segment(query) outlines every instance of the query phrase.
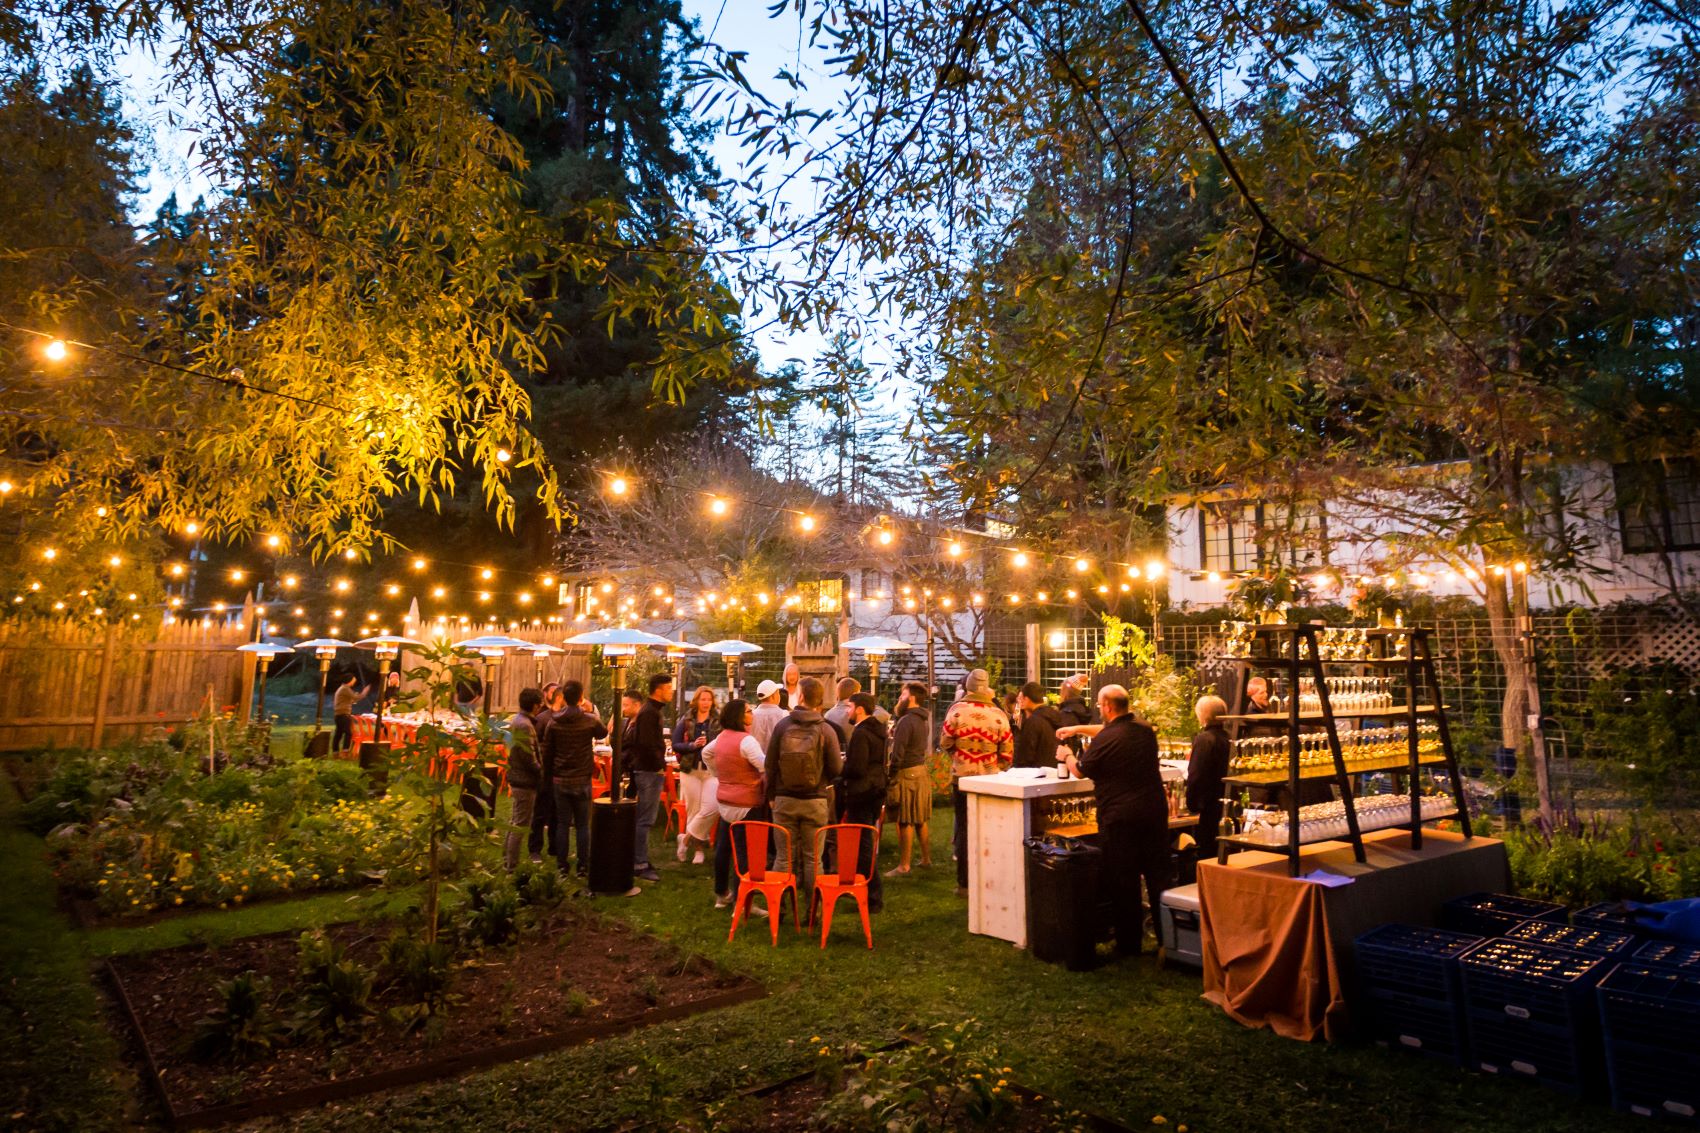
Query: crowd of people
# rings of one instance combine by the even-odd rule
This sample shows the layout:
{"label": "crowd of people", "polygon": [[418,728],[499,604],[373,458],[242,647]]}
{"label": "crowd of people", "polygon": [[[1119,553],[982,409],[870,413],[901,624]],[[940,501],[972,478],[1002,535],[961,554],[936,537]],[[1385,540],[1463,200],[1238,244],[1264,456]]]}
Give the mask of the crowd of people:
{"label": "crowd of people", "polygon": [[[633,874],[647,883],[660,880],[649,856],[670,754],[677,774],[678,833],[671,847],[679,861],[712,866],[714,904],[722,909],[734,902],[747,847],[731,833],[745,819],[770,822],[785,830],[789,852],[801,909],[811,909],[822,829],[835,823],[897,828],[896,862],[876,869],[876,839],[859,839],[855,871],[869,879],[870,912],[883,908],[885,882],[932,866],[929,837],[934,795],[929,759],[934,737],[930,689],[918,682],[905,683],[889,713],[850,676],[837,681],[833,706],[826,708],[826,685],[788,665],[782,681],[762,680],[750,698],[721,699],[709,686],[694,689],[670,729],[665,723],[676,695],[672,678],[663,672],[624,694],[620,722],[627,795],[637,803]],[[1028,683],[1000,705],[984,669],[970,672],[938,729],[938,750],[950,759],[956,892],[966,896],[969,881],[968,798],[961,781],[1014,767],[1059,767],[1059,773],[1093,779],[1108,901],[1120,951],[1140,952],[1147,909],[1156,910],[1169,873],[1169,814],[1155,731],[1131,712],[1126,689],[1108,684],[1089,707],[1084,676],[1066,681],[1055,704],[1038,683]],[[508,726],[512,825],[504,843],[504,863],[514,869],[523,849],[535,860],[551,854],[561,871],[587,875],[596,744],[611,734],[578,681],[524,690]],[[1208,695],[1196,704],[1200,730],[1195,739],[1186,793],[1202,853],[1212,853],[1230,747],[1219,720],[1228,706]]]}

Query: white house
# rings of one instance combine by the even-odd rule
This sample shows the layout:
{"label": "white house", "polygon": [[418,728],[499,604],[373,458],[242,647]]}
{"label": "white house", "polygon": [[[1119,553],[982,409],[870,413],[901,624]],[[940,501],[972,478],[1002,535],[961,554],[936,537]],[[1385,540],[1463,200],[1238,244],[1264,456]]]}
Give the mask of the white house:
{"label": "white house", "polygon": [[[1291,517],[1283,506],[1221,490],[1169,505],[1170,602],[1195,607],[1221,604],[1230,593],[1233,575],[1269,567],[1268,531],[1285,531],[1280,558],[1319,582],[1319,598],[1344,597],[1352,577],[1375,577],[1394,569],[1401,580],[1440,595],[1476,596],[1466,567],[1410,550],[1421,542],[1420,518],[1401,522],[1398,514],[1445,516],[1444,506],[1427,507],[1419,500],[1410,508],[1334,500],[1303,506]],[[1570,465],[1553,471],[1563,508],[1549,518],[1550,528],[1578,551],[1573,569],[1536,572],[1528,588],[1533,605],[1601,605],[1622,600],[1654,601],[1675,591],[1700,588],[1700,470],[1689,460],[1613,465],[1601,463]],[[1435,483],[1444,485],[1447,466],[1434,466]]]}

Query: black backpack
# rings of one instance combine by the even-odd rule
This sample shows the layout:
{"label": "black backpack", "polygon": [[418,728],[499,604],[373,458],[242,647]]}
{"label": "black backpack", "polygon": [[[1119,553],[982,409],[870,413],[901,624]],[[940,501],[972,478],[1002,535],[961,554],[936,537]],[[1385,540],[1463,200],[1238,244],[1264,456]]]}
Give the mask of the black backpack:
{"label": "black backpack", "polygon": [[781,735],[777,756],[779,763],[779,787],[781,791],[815,792],[822,787],[824,768],[824,739],[822,729],[829,726],[823,722],[793,723]]}

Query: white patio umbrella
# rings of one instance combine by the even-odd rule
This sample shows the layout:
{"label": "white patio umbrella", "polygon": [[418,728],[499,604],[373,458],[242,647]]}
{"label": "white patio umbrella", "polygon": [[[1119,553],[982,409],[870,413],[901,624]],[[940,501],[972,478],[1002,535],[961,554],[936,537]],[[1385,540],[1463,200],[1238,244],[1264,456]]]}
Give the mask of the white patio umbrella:
{"label": "white patio umbrella", "polygon": [[374,732],[374,740],[381,743],[383,734],[383,715],[385,698],[387,693],[387,680],[391,663],[399,658],[401,651],[406,648],[424,648],[424,643],[399,635],[381,634],[374,637],[356,641],[354,647],[374,652],[379,664],[379,678],[378,693],[375,708],[376,718]]}
{"label": "white patio umbrella", "polygon": [[257,708],[253,711],[264,721],[265,707],[266,684],[271,659],[276,656],[293,652],[291,647],[277,643],[255,642],[238,646],[237,650],[255,656],[259,674]]}
{"label": "white patio umbrella", "polygon": [[864,652],[870,667],[870,694],[876,694],[879,666],[889,653],[908,650],[912,648],[909,644],[898,639],[879,635],[872,635],[850,639],[842,643],[840,648],[848,650],[860,650]]}
{"label": "white patio umbrella", "polygon": [[312,649],[318,661],[319,673],[319,688],[315,715],[314,736],[321,731],[323,699],[327,689],[329,667],[338,649],[354,647],[353,643],[334,638],[317,638],[296,643],[295,650]]}
{"label": "white patio umbrella", "polygon": [[744,655],[762,651],[760,646],[734,638],[722,640],[706,644],[701,647],[702,651],[719,654],[723,657],[726,667],[729,693],[734,694],[736,690],[735,679],[737,669],[740,663],[739,658]]}

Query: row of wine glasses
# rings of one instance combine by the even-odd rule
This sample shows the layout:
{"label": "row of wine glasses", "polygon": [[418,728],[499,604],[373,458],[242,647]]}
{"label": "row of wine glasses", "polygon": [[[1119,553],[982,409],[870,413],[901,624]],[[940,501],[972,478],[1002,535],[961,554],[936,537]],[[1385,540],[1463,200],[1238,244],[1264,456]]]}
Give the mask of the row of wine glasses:
{"label": "row of wine glasses", "polygon": [[[1327,661],[1345,661],[1378,659],[1379,655],[1368,627],[1334,627],[1321,627],[1316,638],[1319,659]],[[1240,621],[1222,622],[1222,642],[1224,655],[1231,658],[1250,658],[1254,652],[1253,644],[1258,636],[1256,623]],[[1386,657],[1403,658],[1407,656],[1407,640],[1405,634],[1394,634],[1388,639]],[[1277,651],[1286,656],[1292,640],[1289,636],[1279,635]]]}
{"label": "row of wine glasses", "polygon": [[[1342,757],[1350,770],[1352,763],[1404,757],[1408,752],[1408,728],[1402,724],[1388,727],[1339,732]],[[1246,737],[1234,740],[1230,760],[1230,773],[1238,773],[1287,769],[1291,738],[1286,735]],[[1332,754],[1325,732],[1317,731],[1299,734],[1299,761],[1301,766],[1325,765],[1332,762]],[[1433,756],[1442,753],[1438,724],[1432,721],[1423,721],[1418,724],[1418,748],[1420,756]]]}
{"label": "row of wine glasses", "polygon": [[1097,813],[1096,798],[1090,794],[1069,797],[1053,798],[1048,803],[1045,813],[1047,827],[1051,828],[1087,825],[1095,826]]}

